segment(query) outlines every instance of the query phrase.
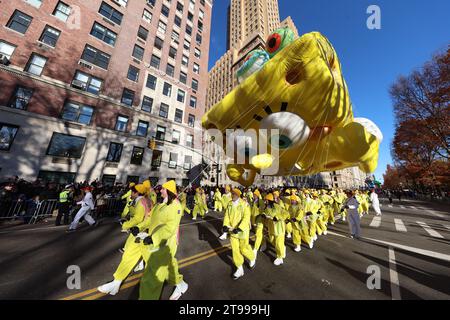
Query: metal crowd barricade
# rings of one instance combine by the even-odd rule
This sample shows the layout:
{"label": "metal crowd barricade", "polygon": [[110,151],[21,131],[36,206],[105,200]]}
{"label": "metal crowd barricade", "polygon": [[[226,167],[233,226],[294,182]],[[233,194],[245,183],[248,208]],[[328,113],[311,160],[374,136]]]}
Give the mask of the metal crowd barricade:
{"label": "metal crowd barricade", "polygon": [[14,219],[19,217],[23,214],[26,209],[26,202],[22,200],[6,200],[8,201],[4,201],[0,202],[0,219]]}
{"label": "metal crowd barricade", "polygon": [[32,217],[29,222],[29,224],[34,224],[39,220],[44,218],[51,217],[56,209],[58,208],[58,200],[54,199],[50,200],[46,200],[42,201],[38,204],[36,209]]}
{"label": "metal crowd barricade", "polygon": [[121,215],[119,214],[123,211],[125,204],[125,202],[119,198],[120,199],[114,198],[106,198],[100,200],[98,198],[95,202],[95,208],[97,216],[99,215],[106,216],[114,216]]}

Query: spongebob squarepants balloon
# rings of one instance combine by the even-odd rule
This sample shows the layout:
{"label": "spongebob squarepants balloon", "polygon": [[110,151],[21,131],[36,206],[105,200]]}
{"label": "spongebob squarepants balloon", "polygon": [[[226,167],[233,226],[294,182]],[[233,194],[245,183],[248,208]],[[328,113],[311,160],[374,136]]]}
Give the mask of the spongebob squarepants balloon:
{"label": "spongebob squarepants balloon", "polygon": [[[258,62],[257,68],[247,65],[238,72],[243,82],[203,116],[202,123],[206,129],[217,128],[225,135],[227,129],[265,129],[269,132],[278,128],[278,134],[266,136],[267,148],[266,153],[259,152],[243,164],[227,164],[227,174],[232,180],[246,186],[251,186],[257,174],[267,167],[267,162],[278,161],[278,170],[273,176],[309,175],[327,171],[333,171],[355,166],[368,173],[374,171],[377,166],[379,147],[383,135],[373,122],[364,118],[354,118],[347,86],[342,74],[340,62],[334,49],[326,37],[317,32],[306,34],[294,41],[291,30],[279,29],[268,38],[266,49],[271,59],[269,61],[261,51],[250,54],[248,61]],[[274,148],[278,150],[279,158],[273,159],[268,152]]]}

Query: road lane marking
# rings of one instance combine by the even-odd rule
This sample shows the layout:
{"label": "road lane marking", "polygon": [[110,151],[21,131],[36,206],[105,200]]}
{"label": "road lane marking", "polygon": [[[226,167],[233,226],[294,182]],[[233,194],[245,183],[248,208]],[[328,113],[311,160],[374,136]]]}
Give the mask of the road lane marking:
{"label": "road lane marking", "polygon": [[373,227],[378,228],[380,226],[381,222],[381,216],[375,216],[370,224],[370,227]]}
{"label": "road lane marking", "polygon": [[431,213],[431,214],[440,218],[445,218],[445,216],[432,210],[426,209],[427,212]]}
{"label": "road lane marking", "polygon": [[388,207],[393,208],[393,205],[389,204]]}
{"label": "road lane marking", "polygon": [[394,219],[395,227],[397,231],[402,232],[407,232],[407,230],[402,220],[400,219]]}
{"label": "road lane marking", "polygon": [[391,292],[392,300],[401,300],[400,289],[398,274],[396,268],[395,254],[393,248],[389,246],[389,266],[390,272]]}
{"label": "road lane marking", "polygon": [[444,227],[450,230],[450,225],[444,225]]}
{"label": "road lane marking", "polygon": [[450,255],[422,249],[403,245],[398,244],[380,240],[365,237],[361,238],[364,239],[379,243],[396,248],[426,256],[441,260],[447,261],[450,262]]}
{"label": "road lane marking", "polygon": [[405,206],[401,205],[400,206],[401,209],[406,209]]}
{"label": "road lane marking", "polygon": [[416,210],[418,209],[414,206],[411,206],[409,207],[415,210]]}
{"label": "road lane marking", "polygon": [[418,221],[415,222],[420,225],[430,236],[438,238],[444,238],[443,236],[436,231],[430,227],[424,222]]}

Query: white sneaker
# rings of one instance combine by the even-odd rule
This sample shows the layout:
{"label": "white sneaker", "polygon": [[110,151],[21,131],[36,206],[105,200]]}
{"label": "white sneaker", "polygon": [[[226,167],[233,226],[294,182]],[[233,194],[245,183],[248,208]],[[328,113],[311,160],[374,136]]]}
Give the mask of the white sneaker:
{"label": "white sneaker", "polygon": [[342,220],[344,223],[346,221],[345,217],[343,217]]}
{"label": "white sneaker", "polygon": [[313,239],[315,242],[318,238],[317,234],[315,234],[313,238]]}
{"label": "white sneaker", "polygon": [[258,252],[258,250],[254,249],[253,251],[255,256],[255,260],[256,260]]}
{"label": "white sneaker", "polygon": [[288,233],[287,235],[287,239],[291,239],[291,233]]}
{"label": "white sneaker", "polygon": [[331,225],[334,225],[334,222],[331,222]]}
{"label": "white sneaker", "polygon": [[138,272],[144,270],[145,264],[144,266],[144,262],[142,259],[139,264],[134,268],[134,272]]}
{"label": "white sneaker", "polygon": [[255,259],[249,262],[249,265],[250,269],[254,269],[255,267],[256,261],[256,257]]}
{"label": "white sneaker", "polygon": [[327,231],[326,229],[323,233],[323,235],[327,235]]}
{"label": "white sneaker", "polygon": [[227,233],[224,233],[218,238],[223,241],[227,239]]}
{"label": "white sneaker", "polygon": [[314,245],[314,243],[312,240],[310,244],[309,243],[309,248],[312,249]]}
{"label": "white sneaker", "polygon": [[244,276],[244,270],[242,266],[240,266],[233,275],[233,279],[236,280],[243,276]]}
{"label": "white sneaker", "polygon": [[192,220],[197,220],[197,218],[192,218]]}
{"label": "white sneaker", "polygon": [[301,246],[299,245],[297,245],[294,250],[296,252],[300,252],[301,250]]}
{"label": "white sneaker", "polygon": [[116,295],[119,291],[122,281],[118,280],[114,280],[110,282],[98,287],[97,290],[103,293],[112,295]]}
{"label": "white sneaker", "polygon": [[282,264],[283,264],[283,260],[282,258],[277,258],[274,262],[273,261],[274,265],[278,266]]}
{"label": "white sneaker", "polygon": [[170,300],[179,300],[179,299],[188,289],[188,284],[184,281],[183,281],[177,285],[176,286],[172,294],[169,299]]}

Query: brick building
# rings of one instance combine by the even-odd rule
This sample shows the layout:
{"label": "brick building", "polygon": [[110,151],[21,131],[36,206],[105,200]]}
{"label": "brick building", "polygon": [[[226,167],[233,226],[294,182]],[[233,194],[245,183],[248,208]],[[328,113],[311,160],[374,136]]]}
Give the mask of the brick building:
{"label": "brick building", "polygon": [[[212,0],[25,0],[23,1],[0,1],[0,177],[17,175],[30,180],[37,178],[62,182],[101,179],[108,183],[138,181],[150,176],[155,184],[174,178],[180,184],[188,184],[186,172],[192,167],[201,163],[201,130],[199,122],[205,109],[208,74],[208,62]],[[156,147],[153,151],[147,147],[151,138],[156,138]]]}

